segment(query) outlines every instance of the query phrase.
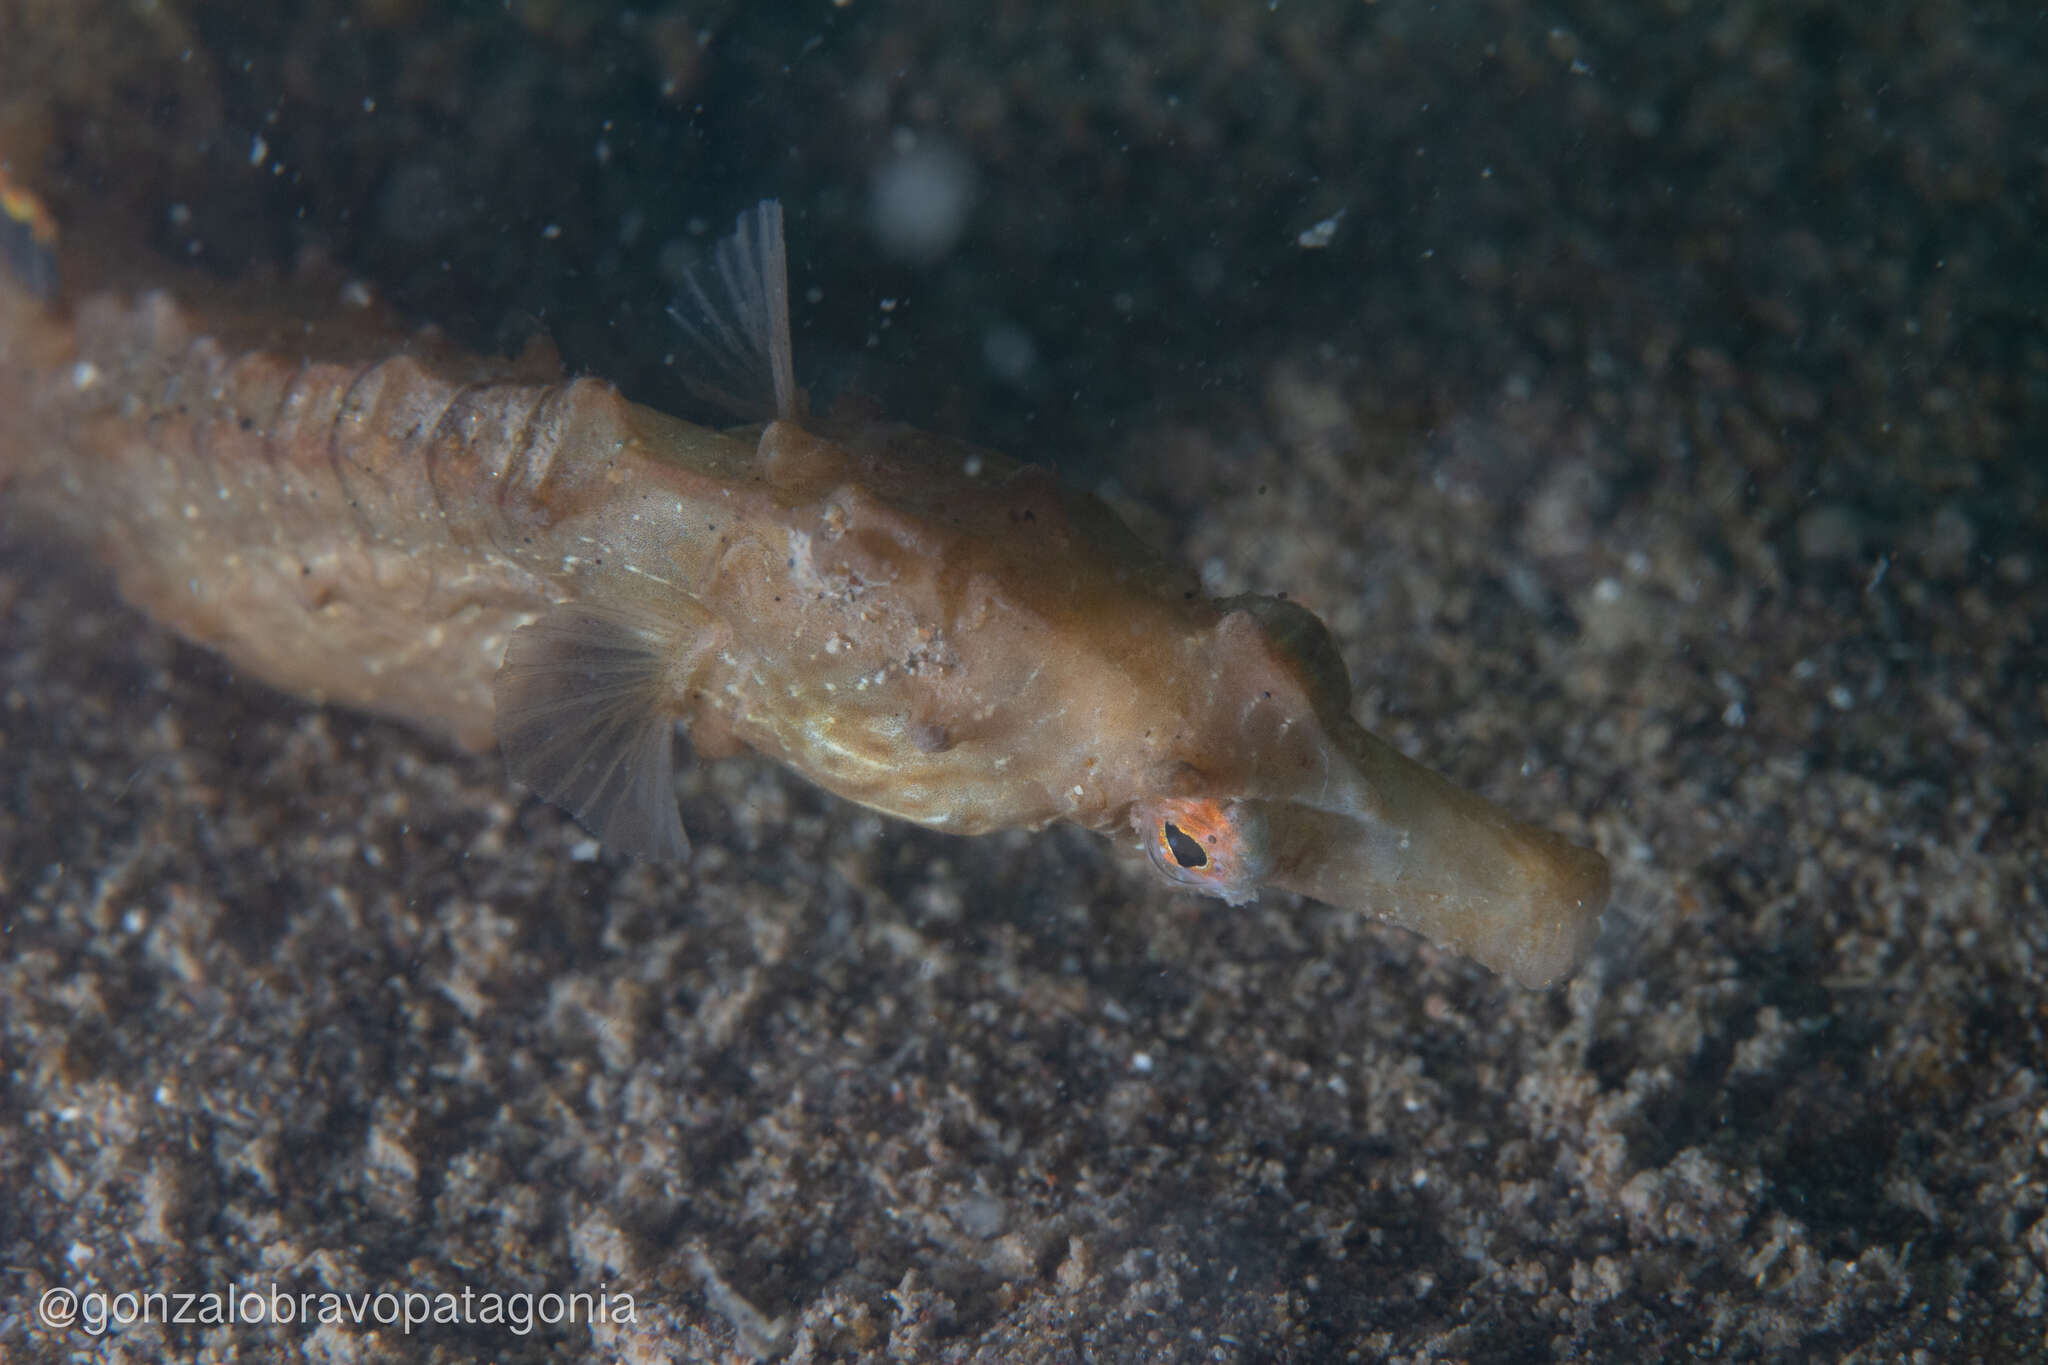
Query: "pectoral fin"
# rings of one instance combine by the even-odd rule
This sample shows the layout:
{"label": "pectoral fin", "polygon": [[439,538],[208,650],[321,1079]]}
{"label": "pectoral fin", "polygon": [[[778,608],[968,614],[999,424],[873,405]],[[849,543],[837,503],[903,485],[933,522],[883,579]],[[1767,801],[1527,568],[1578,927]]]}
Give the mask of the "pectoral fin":
{"label": "pectoral fin", "polygon": [[515,632],[494,683],[497,737],[512,777],[563,808],[610,850],[657,859],[681,858],[690,852],[673,789],[676,663],[693,642],[670,622],[572,601]]}

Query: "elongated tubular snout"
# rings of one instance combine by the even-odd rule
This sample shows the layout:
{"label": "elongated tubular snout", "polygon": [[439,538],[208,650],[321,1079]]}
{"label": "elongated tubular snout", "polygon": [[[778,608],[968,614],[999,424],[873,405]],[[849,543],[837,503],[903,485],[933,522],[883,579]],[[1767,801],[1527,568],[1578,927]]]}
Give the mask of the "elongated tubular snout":
{"label": "elongated tubular snout", "polygon": [[1273,866],[1271,884],[1402,925],[1532,987],[1550,986],[1570,975],[1589,953],[1611,890],[1606,859],[1549,831],[1527,824],[1404,756],[1353,723],[1333,737],[1354,766],[1357,787],[1334,807],[1273,802],[1267,812]]}

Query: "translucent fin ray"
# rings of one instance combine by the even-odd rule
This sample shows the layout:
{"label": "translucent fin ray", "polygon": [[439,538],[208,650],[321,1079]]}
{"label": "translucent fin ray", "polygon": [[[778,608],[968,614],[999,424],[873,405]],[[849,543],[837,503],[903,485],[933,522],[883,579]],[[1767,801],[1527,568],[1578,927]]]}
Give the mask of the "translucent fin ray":
{"label": "translucent fin ray", "polygon": [[675,718],[666,691],[667,669],[676,642],[661,624],[635,615],[579,602],[556,607],[540,620],[515,632],[494,683],[497,737],[512,777],[571,813],[579,824],[610,850],[657,859],[681,858],[690,852],[673,791]]}
{"label": "translucent fin ray", "polygon": [[766,200],[738,218],[736,230],[686,273],[681,291],[668,310],[690,344],[691,353],[681,364],[683,381],[700,397],[741,417],[754,420],[789,419],[798,415],[789,320],[789,300],[782,209],[777,201]]}

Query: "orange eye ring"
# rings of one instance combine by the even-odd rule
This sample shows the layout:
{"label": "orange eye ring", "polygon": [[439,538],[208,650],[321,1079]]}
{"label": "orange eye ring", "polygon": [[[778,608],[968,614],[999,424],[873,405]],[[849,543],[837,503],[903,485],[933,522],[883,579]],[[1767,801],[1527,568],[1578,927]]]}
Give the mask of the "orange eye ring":
{"label": "orange eye ring", "polygon": [[1254,807],[1240,801],[1211,798],[1170,798],[1138,804],[1131,817],[1155,869],[1173,884],[1217,896],[1234,905],[1254,900],[1267,868],[1264,824]]}

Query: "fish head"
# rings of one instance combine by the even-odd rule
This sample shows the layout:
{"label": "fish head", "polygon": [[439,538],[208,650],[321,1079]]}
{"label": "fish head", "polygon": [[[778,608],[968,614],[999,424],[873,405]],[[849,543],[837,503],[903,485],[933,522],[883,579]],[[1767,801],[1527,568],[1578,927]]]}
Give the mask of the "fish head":
{"label": "fish head", "polygon": [[1287,803],[1298,791],[1319,787],[1327,775],[1326,716],[1342,714],[1350,701],[1349,675],[1325,626],[1314,614],[1284,599],[1247,596],[1216,603],[1217,616],[1190,640],[1173,684],[1180,721],[1171,754],[1152,769],[1144,796],[1132,804],[1129,819],[1155,870],[1168,882],[1240,905],[1250,902],[1275,875],[1270,817],[1287,820]]}
{"label": "fish head", "polygon": [[1349,714],[1349,675],[1321,620],[1293,603],[1264,597],[1226,600],[1181,673],[1181,710],[1190,720],[1174,753],[1128,813],[1155,871],[1171,884],[1242,905],[1267,888],[1290,891],[1404,926],[1531,986],[1546,986],[1569,975],[1588,954],[1610,891],[1605,859],[1460,788],[1364,730]]}

